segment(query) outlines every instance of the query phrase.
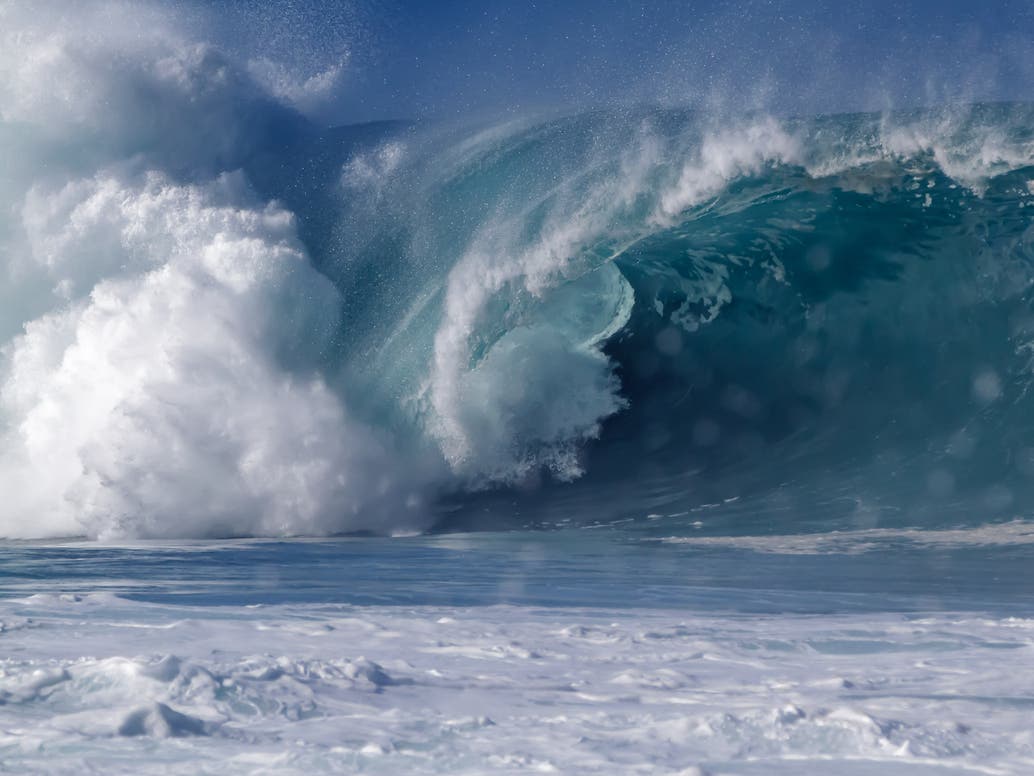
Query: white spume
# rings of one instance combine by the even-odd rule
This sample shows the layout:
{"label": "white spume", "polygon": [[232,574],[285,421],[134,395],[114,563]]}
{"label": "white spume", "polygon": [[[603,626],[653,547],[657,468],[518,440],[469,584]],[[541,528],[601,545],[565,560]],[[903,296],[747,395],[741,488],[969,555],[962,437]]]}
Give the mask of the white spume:
{"label": "white spume", "polygon": [[72,773],[85,761],[103,772],[146,774],[298,774],[321,773],[438,774],[528,773],[777,776],[1026,774],[1034,752],[1029,733],[1034,621],[953,611],[913,617],[889,613],[743,616],[681,611],[597,608],[276,606],[203,608],[134,603],[100,593],[82,597],[41,595],[0,603],[0,624],[8,650],[0,661],[0,756],[11,773]]}
{"label": "white spume", "polygon": [[[313,268],[297,235],[294,215],[277,204],[257,201],[242,173],[218,171],[248,144],[254,110],[288,114],[264,88],[212,47],[184,39],[172,16],[156,7],[113,2],[77,9],[55,4],[0,3],[0,127],[13,130],[12,165],[0,173],[0,253],[3,257],[0,392],[0,536],[180,536],[324,534],[350,530],[414,529],[423,526],[416,486],[402,475],[386,436],[352,417],[340,386],[332,388],[314,365],[340,315],[341,300],[333,285]],[[81,157],[48,156],[48,144],[75,146],[82,137]],[[187,168],[192,183],[176,179]]]}
{"label": "white spume", "polygon": [[177,186],[156,174],[131,182],[108,176],[76,182],[50,194],[34,189],[24,211],[31,254],[68,302],[32,322],[7,347],[0,406],[11,422],[1,441],[0,487],[9,495],[0,511],[0,529],[4,534],[177,535],[316,533],[375,526],[384,516],[376,502],[398,498],[387,451],[373,431],[350,419],[344,405],[317,374],[288,373],[278,364],[278,351],[303,337],[311,347],[332,322],[320,319],[338,308],[335,288],[311,268],[294,233],[292,215],[276,207],[240,208],[239,181],[225,177],[208,186]]}

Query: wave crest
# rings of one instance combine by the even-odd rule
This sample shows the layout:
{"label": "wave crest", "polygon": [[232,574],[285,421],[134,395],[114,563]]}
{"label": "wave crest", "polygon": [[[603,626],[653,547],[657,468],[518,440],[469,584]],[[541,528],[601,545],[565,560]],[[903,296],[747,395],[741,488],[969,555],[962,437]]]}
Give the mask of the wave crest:
{"label": "wave crest", "polygon": [[316,77],[275,62],[240,60],[191,34],[166,10],[108,2],[84,9],[0,4],[0,143],[11,162],[0,174],[0,252],[7,272],[0,286],[0,486],[13,495],[0,511],[0,535],[180,536],[314,534],[425,529],[444,506],[477,515],[499,487],[519,518],[566,510],[579,519],[622,516],[804,481],[800,493],[862,493],[918,517],[954,501],[998,516],[1028,502],[1024,413],[1031,376],[1030,235],[1034,118],[1029,106],[980,106],[880,116],[721,119],[678,110],[614,110],[461,131],[388,125],[324,129],[301,114],[340,78],[347,56]]}

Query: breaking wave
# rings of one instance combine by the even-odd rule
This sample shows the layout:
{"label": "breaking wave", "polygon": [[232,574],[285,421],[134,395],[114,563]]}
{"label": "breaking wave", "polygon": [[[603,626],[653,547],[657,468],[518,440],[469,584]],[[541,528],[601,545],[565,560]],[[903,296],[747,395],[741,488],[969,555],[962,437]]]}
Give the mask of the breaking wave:
{"label": "breaking wave", "polygon": [[[0,148],[7,163],[0,171],[0,490],[0,536],[292,536],[668,517],[663,530],[711,503],[750,529],[761,520],[848,520],[854,526],[1004,519],[1028,513],[1034,494],[1029,390],[1034,372],[1034,312],[1031,308],[1034,107],[982,105],[871,115],[793,118],[637,108],[514,120],[460,130],[392,123],[325,129],[305,114],[341,72],[342,62],[297,75],[267,61],[241,61],[187,33],[161,12],[105,3],[86,11],[0,2]],[[119,13],[134,24],[105,25],[105,14]]]}

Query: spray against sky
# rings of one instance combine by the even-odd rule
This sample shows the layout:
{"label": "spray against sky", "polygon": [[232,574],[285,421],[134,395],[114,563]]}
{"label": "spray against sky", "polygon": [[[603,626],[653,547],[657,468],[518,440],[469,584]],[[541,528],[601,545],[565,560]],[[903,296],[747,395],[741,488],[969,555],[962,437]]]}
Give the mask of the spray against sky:
{"label": "spray against sky", "polygon": [[310,67],[313,89],[331,86],[329,74],[342,71],[322,108],[337,121],[424,117],[444,118],[544,108],[578,108],[611,103],[699,104],[807,113],[909,107],[955,101],[1028,99],[1034,72],[1034,8],[1019,0],[946,0],[838,2],[831,0],[676,1],[570,0],[563,2],[500,2],[496,0],[359,0],[346,4],[316,0],[286,0],[274,3],[235,1],[201,6],[204,27],[245,51],[268,51],[271,59]]}

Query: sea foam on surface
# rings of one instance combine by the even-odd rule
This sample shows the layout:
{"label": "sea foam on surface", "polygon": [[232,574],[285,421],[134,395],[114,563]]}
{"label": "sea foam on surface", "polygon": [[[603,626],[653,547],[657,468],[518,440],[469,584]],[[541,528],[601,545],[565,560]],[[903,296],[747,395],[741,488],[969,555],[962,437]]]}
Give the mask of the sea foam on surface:
{"label": "sea foam on surface", "polygon": [[324,605],[213,608],[135,603],[111,596],[39,596],[0,603],[4,656],[0,663],[0,764],[10,772],[70,773],[86,764],[109,773],[536,773],[709,773],[714,774],[1023,773],[1034,752],[1028,724],[1033,622],[1023,619],[942,613],[931,615],[746,616],[664,611],[516,607],[363,607]]}

